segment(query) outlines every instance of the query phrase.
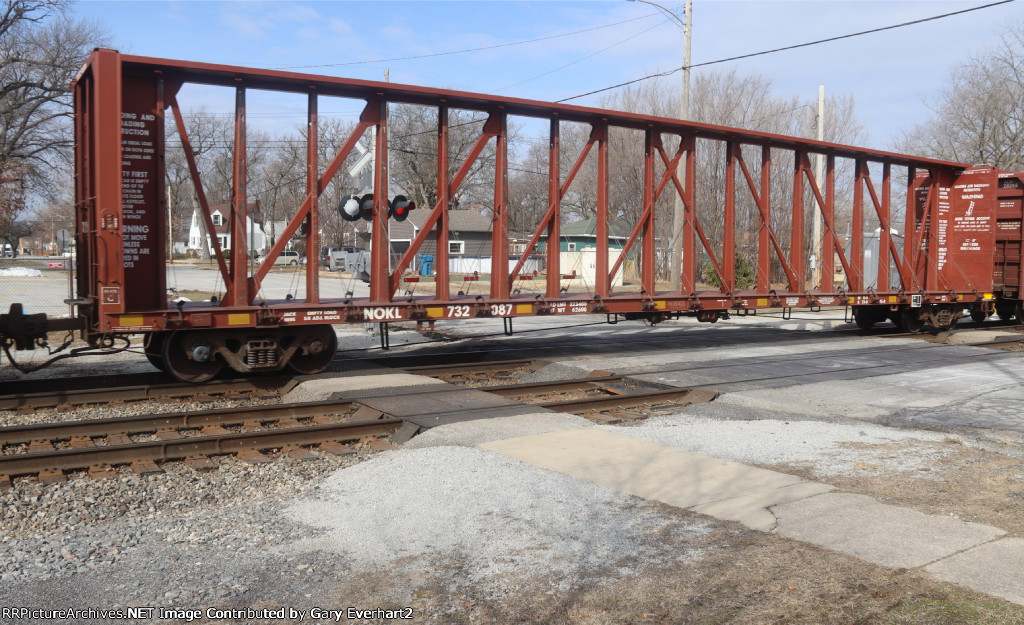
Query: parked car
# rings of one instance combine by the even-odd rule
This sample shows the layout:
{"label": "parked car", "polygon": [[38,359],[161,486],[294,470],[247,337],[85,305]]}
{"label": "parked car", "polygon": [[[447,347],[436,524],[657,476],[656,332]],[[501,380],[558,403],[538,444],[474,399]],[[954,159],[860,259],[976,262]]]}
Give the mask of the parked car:
{"label": "parked car", "polygon": [[[300,255],[298,251],[289,251],[287,250],[282,252],[274,261],[274,265],[280,265],[284,264],[293,265],[298,265],[300,261]],[[260,257],[260,262],[264,261],[266,257]]]}
{"label": "parked car", "polygon": [[348,254],[364,251],[361,247],[349,246],[330,247],[323,247],[321,251],[320,265],[326,268],[330,271],[343,270],[347,270],[346,265],[346,261]]}

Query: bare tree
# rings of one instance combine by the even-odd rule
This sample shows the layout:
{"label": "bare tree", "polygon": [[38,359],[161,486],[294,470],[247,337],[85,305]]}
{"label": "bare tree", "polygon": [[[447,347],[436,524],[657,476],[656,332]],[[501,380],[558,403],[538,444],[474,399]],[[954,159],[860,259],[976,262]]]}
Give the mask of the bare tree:
{"label": "bare tree", "polygon": [[975,56],[952,71],[948,87],[937,104],[932,107],[936,117],[907,132],[896,141],[897,150],[975,164],[988,164],[1012,171],[1024,169],[1024,23],[1019,23],[1004,33],[994,48]]}
{"label": "bare tree", "polygon": [[29,166],[27,172],[29,185],[39,180],[55,159],[70,161],[71,144],[69,118],[72,112],[69,85],[91,49],[103,42],[104,34],[98,26],[87,22],[74,20],[66,14],[67,1],[62,0],[4,0],[0,5],[0,161],[11,161]]}
{"label": "bare tree", "polygon": [[[183,117],[186,133],[201,176],[204,193],[211,204],[226,202],[230,197],[231,184],[230,167],[230,151],[233,139],[233,124],[231,120],[213,115],[204,108],[184,112]],[[165,169],[173,215],[180,224],[191,223],[192,214],[200,215],[201,209],[181,141],[175,124],[168,118],[168,146]],[[209,241],[204,219],[197,219],[200,233],[200,258],[210,259]],[[213,165],[226,160],[228,164],[226,172]]]}
{"label": "bare tree", "polygon": [[25,208],[26,184],[27,167],[6,161],[0,161],[0,243],[9,244],[16,256],[18,248],[18,240],[31,234],[35,224],[24,219]]}
{"label": "bare tree", "polygon": [[[757,75],[742,74],[734,70],[726,72],[709,71],[697,74],[693,84],[691,109],[695,121],[808,138],[816,136],[814,104],[808,99],[775,95],[770,79]],[[631,229],[637,222],[642,210],[644,132],[614,128],[609,138],[610,218]],[[722,217],[726,170],[725,146],[721,142],[701,139],[696,145],[697,171],[696,186],[697,214],[712,245],[721,250],[724,233]],[[674,85],[652,81],[620,90],[602,100],[601,107],[672,118],[677,114],[679,93]],[[546,141],[538,142],[528,149],[511,176],[514,206],[541,204],[547,208],[547,164]],[[590,156],[561,206],[564,221],[574,221],[592,216],[596,209],[596,158]],[[829,97],[824,130],[826,140],[841,143],[857,143],[863,139],[863,129],[855,120],[853,96]],[[760,219],[756,204],[741,184],[736,203],[736,250],[749,260],[754,256]],[[579,125],[563,124],[561,136],[562,172],[566,171],[586,143],[590,129]],[[661,248],[668,249],[670,241],[681,233],[672,231],[671,208],[674,192],[670,185],[657,202],[656,234]],[[781,207],[792,194],[792,155],[788,161],[776,160],[775,169],[786,174],[773,176],[772,196]],[[844,208],[849,189],[837,187],[837,228],[844,229],[850,212]],[[782,238],[789,233],[789,211],[779,210],[772,213],[772,225]],[[671,154],[678,148],[678,140],[665,135],[665,150]],[[745,149],[744,156],[748,163],[759,162],[760,149],[755,154]],[[658,266],[661,272],[667,271],[668,255],[660,255]],[[804,204],[809,216],[816,208],[809,196]],[[656,180],[665,171],[659,159],[656,165]],[[520,208],[524,217],[534,213]]]}
{"label": "bare tree", "polygon": [[[437,202],[437,137],[438,112],[433,108],[411,105],[397,105],[391,107],[389,114],[389,144],[391,184],[400,192],[412,198],[422,207],[432,208]],[[458,190],[455,204],[466,207],[473,205],[492,206],[494,193],[495,142],[490,140],[474,164]],[[479,137],[487,115],[470,111],[451,109],[449,113],[449,178],[461,166]],[[510,144],[517,139],[518,130],[514,124],[510,124],[507,133]]]}

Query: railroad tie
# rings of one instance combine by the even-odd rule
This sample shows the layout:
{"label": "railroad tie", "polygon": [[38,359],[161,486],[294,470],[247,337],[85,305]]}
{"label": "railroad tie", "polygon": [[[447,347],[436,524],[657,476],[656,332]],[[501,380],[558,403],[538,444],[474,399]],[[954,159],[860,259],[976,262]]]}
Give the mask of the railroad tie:
{"label": "railroad tie", "polygon": [[115,477],[117,473],[109,464],[97,464],[95,465],[91,465],[88,470],[88,475],[90,478],[101,479],[106,479]]}
{"label": "railroad tie", "polygon": [[296,445],[287,445],[281,451],[290,458],[304,462],[314,460],[318,457],[313,451]]}
{"label": "railroad tie", "polygon": [[66,477],[61,469],[45,469],[38,472],[38,480],[40,484],[45,485],[64,482],[66,481]]}
{"label": "railroad tie", "polygon": [[264,454],[257,450],[251,449],[248,449],[237,452],[236,456],[241,460],[250,464],[261,464],[271,462],[272,458]]}
{"label": "railroad tie", "polygon": [[175,430],[171,429],[158,429],[156,432],[156,437],[160,440],[167,441],[172,440],[176,440],[181,438],[181,434]]}
{"label": "railroad tie", "polygon": [[129,436],[125,434],[108,434],[106,437],[107,444],[111,446],[124,445],[132,444],[133,442]]}
{"label": "railroad tie", "polygon": [[202,472],[211,471],[217,469],[218,467],[217,463],[207,456],[193,456],[185,459],[185,464],[197,472]]}
{"label": "railroad tie", "polygon": [[138,460],[131,463],[130,467],[133,472],[140,475],[157,474],[165,471],[152,460]]}
{"label": "railroad tie", "polygon": [[320,450],[338,456],[344,456],[355,455],[357,452],[350,447],[335,441],[328,441],[320,444],[319,447]]}

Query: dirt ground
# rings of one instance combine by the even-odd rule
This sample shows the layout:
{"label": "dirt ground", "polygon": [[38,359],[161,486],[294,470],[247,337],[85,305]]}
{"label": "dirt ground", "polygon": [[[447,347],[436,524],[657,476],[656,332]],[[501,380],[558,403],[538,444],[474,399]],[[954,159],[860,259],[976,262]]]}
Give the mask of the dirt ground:
{"label": "dirt ground", "polygon": [[[1024,537],[1024,451],[1019,444],[1007,440],[999,443],[1006,448],[1006,454],[964,445],[959,439],[949,437],[941,443],[917,443],[941,448],[942,454],[936,454],[929,467],[915,471],[881,472],[877,466],[867,463],[855,467],[855,475],[838,475],[820,476],[806,467],[790,465],[777,465],[768,468],[813,480],[827,482],[844,491],[869,495],[884,503],[909,507],[932,515],[954,515],[963,520],[992,525],[1006,530],[1010,536]],[[866,445],[848,442],[845,447],[880,450],[896,456],[902,452],[899,445]]]}
{"label": "dirt ground", "polygon": [[[597,579],[565,593],[550,594],[550,580],[535,579],[534,590],[516,593],[515,601],[493,599],[458,585],[458,561],[440,562],[423,576],[366,576],[338,586],[330,599],[346,604],[378,605],[395,608],[413,606],[414,622],[462,624],[553,623],[580,625],[643,624],[704,625],[825,624],[913,624],[917,625],[1024,624],[1024,607],[950,584],[933,581],[920,572],[878,566],[811,545],[729,524],[678,547],[666,541],[664,549],[686,551],[700,548],[704,554],[699,560],[676,567],[651,569],[641,576],[623,577],[607,571]],[[697,516],[681,510],[668,509],[667,514]],[[530,580],[516,580],[529,589]]]}

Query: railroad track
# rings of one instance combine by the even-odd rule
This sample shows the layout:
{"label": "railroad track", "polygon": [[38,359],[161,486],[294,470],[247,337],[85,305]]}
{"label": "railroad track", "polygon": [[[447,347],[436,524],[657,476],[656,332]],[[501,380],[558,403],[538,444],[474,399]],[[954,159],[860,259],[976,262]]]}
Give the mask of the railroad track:
{"label": "railroad track", "polygon": [[[48,483],[66,480],[65,471],[86,470],[93,478],[116,475],[115,466],[128,465],[138,474],[161,472],[158,462],[184,460],[196,469],[215,468],[210,456],[234,454],[251,463],[270,460],[265,451],[312,457],[310,446],[317,446],[319,451],[338,454],[353,453],[353,448],[342,444],[360,440],[379,450],[406,441],[422,428],[417,423],[437,414],[425,413],[397,418],[377,412],[377,418],[358,418],[369,411],[359,399],[274,405],[15,426],[0,429],[0,487],[11,487],[11,477],[36,475],[41,482]],[[486,391],[551,410],[581,414],[604,423],[641,418],[683,405],[715,398],[714,391],[659,388],[634,385],[621,376],[602,376],[577,380],[465,389],[466,392]],[[447,385],[443,390],[410,392],[410,402],[432,392],[452,392]],[[466,410],[465,419],[481,418],[480,410]],[[446,411],[445,418],[460,411]]]}
{"label": "railroad track", "polygon": [[[192,397],[239,397],[247,395],[274,397],[288,393],[303,377],[273,376],[215,380],[201,385],[168,382],[164,374],[147,373],[94,376],[41,380],[23,380],[0,383],[0,410],[31,409],[115,402]],[[380,366],[403,369],[464,385],[483,385],[502,379],[503,366],[522,363],[521,371],[528,371],[533,362],[537,368],[544,362],[536,358],[486,362],[482,360],[497,353],[533,353],[579,347],[579,342],[548,342],[543,345],[490,346],[486,349],[437,353],[398,354],[367,358],[348,358],[350,366]],[[1008,337],[971,345],[978,347],[1000,347],[1024,341],[1024,328],[1012,322],[996,320],[981,324],[963,323],[959,329],[997,331],[1021,333],[1022,339]],[[688,339],[689,335],[680,337],[632,338],[626,341],[602,341],[604,347],[615,344],[643,345],[650,344],[663,345]],[[883,338],[911,338],[928,339],[932,334],[914,334],[901,332],[894,328],[879,328],[868,335]],[[822,336],[847,335],[865,335],[860,329],[840,329],[827,332]],[[746,344],[758,333],[753,329],[744,329],[743,339]],[[467,340],[487,338],[469,336]]]}
{"label": "railroad track", "polygon": [[[270,377],[256,377],[244,379],[217,380],[201,385],[162,381],[148,384],[118,384],[118,379],[104,378],[109,384],[83,388],[61,389],[60,379],[53,381],[55,388],[51,390],[0,394],[0,410],[32,409],[147,400],[210,397],[238,398],[249,395],[271,398],[285,394],[297,384],[298,380],[291,377],[274,376]],[[129,376],[128,382],[135,381]]]}
{"label": "railroad track", "polygon": [[[95,376],[44,381],[49,385],[28,384],[26,388],[19,388],[16,383],[0,384],[0,410],[34,409],[147,400],[206,397],[238,398],[248,396],[271,398],[285,395],[308,376],[258,376],[240,379],[215,380],[202,384],[168,382],[166,376],[146,374],[126,374],[119,376]],[[472,358],[470,362],[403,367],[406,371],[464,384],[474,383],[481,384],[512,377],[516,372],[526,372],[543,366],[543,361],[525,359],[476,363]],[[404,362],[423,362],[428,359],[424,355],[413,358],[396,360],[391,364],[398,365]],[[478,356],[483,352],[473,352]]]}

